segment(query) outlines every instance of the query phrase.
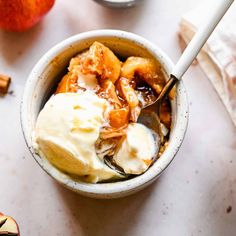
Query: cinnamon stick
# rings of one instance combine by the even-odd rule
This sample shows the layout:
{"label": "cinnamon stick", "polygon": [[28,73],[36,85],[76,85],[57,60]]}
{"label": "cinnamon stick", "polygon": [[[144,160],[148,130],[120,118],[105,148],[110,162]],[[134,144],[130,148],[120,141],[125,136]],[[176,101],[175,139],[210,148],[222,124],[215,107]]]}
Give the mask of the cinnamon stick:
{"label": "cinnamon stick", "polygon": [[0,74],[0,93],[5,94],[8,92],[9,84],[10,86],[11,79],[10,77],[6,75]]}

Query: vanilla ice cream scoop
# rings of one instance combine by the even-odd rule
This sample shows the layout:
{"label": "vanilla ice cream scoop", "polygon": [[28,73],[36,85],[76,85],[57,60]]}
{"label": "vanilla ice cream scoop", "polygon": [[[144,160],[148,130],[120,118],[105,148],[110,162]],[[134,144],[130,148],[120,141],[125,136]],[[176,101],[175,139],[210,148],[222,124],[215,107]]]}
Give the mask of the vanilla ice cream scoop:
{"label": "vanilla ice cream scoop", "polygon": [[159,150],[159,136],[150,129],[143,125],[139,123],[130,123],[127,128],[126,137],[122,141],[115,154],[113,158],[115,163],[123,169],[126,174],[140,174],[146,171],[156,158]]}
{"label": "vanilla ice cream scoop", "polygon": [[95,183],[106,180],[123,178],[122,176],[107,166],[97,157],[95,149],[95,143],[99,136],[99,132],[101,127],[105,122],[103,114],[109,105],[107,101],[98,97],[96,94],[90,91],[84,91],[86,92],[70,93],[60,93],[51,97],[39,114],[36,125],[34,138],[35,148],[40,155],[46,157],[53,165],[67,173],[83,177],[86,181]]}

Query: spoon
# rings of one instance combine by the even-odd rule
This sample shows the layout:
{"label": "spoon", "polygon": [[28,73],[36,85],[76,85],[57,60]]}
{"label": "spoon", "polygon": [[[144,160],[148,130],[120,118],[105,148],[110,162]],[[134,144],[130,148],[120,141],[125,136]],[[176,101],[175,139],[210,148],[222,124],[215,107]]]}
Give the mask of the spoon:
{"label": "spoon", "polygon": [[[138,119],[138,122],[143,124],[153,130],[157,137],[156,138],[158,141],[158,134],[160,139],[159,144],[163,144],[164,140],[163,127],[160,120],[160,110],[162,103],[171,90],[174,86],[182,77],[198,54],[200,50],[203,46],[211,34],[234,0],[221,0],[219,4],[216,7],[213,12],[202,26],[197,32],[191,41],[188,45],[180,58],[177,63],[174,67],[169,79],[162,90],[157,99],[153,102],[146,104],[144,104]],[[104,158],[105,164],[122,175],[127,177],[128,176],[123,169],[114,164],[110,158]]]}
{"label": "spoon", "polygon": [[[153,102],[145,105],[141,111],[138,121],[140,123],[142,123],[150,128],[149,124],[156,124],[154,129],[160,136],[161,142],[162,144],[164,140],[164,136],[162,130],[162,125],[160,121],[160,110],[162,103],[173,87],[179,81],[190,66],[209,37],[219,22],[233,2],[235,0],[221,0],[217,5],[214,10],[209,16],[209,17],[199,30],[197,31],[195,35],[191,41],[188,45],[170,74],[169,79],[162,90],[157,99]],[[156,113],[156,115],[150,116],[150,112]]]}

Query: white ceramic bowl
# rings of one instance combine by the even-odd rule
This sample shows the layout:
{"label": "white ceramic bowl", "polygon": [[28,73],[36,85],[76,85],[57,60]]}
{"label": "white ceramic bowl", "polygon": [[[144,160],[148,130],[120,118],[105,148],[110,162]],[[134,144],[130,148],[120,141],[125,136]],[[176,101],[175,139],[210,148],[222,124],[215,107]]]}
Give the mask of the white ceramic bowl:
{"label": "white ceramic bowl", "polygon": [[123,8],[132,7],[138,4],[144,0],[93,0],[96,2],[106,7],[117,8]]}
{"label": "white ceramic bowl", "polygon": [[160,175],[173,159],[181,145],[186,131],[188,120],[188,106],[186,92],[182,81],[177,86],[177,92],[176,97],[172,102],[172,108],[173,122],[168,146],[160,158],[143,174],[128,180],[111,183],[104,183],[94,184],[75,181],[50,164],[46,159],[42,158],[34,152],[32,145],[32,134],[34,130],[36,120],[39,113],[45,103],[54,90],[58,82],[65,71],[70,59],[75,55],[90,46],[95,40],[103,43],[116,53],[123,56],[135,55],[140,56],[153,57],[160,62],[164,70],[169,74],[173,66],[173,64],[167,55],[157,47],[143,38],[134,34],[122,31],[114,30],[98,30],[79,34],[65,40],[48,51],[39,61],[35,66],[29,76],[26,84],[21,107],[21,121],[23,133],[28,147],[33,156],[38,163],[47,173],[64,186],[76,192],[86,196],[97,198],[115,198],[129,195],[142,189],[154,181]]}

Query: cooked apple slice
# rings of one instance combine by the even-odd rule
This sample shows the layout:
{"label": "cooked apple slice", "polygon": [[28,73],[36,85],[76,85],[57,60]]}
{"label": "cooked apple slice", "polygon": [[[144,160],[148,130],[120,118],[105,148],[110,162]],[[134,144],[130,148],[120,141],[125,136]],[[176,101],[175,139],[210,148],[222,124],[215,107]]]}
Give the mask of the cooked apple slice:
{"label": "cooked apple slice", "polygon": [[4,214],[0,213],[0,234],[1,236],[5,235],[20,236],[19,228],[17,223],[16,222],[12,217],[3,215]]}

